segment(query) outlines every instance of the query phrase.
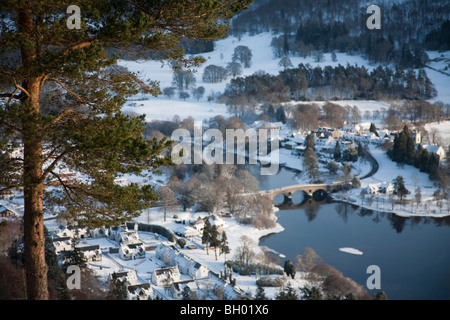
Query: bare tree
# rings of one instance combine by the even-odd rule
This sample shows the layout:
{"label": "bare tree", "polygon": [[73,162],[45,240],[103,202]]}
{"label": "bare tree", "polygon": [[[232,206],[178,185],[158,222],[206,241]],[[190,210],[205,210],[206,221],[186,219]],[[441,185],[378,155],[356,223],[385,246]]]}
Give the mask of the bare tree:
{"label": "bare tree", "polygon": [[312,248],[309,247],[305,248],[302,254],[297,255],[295,264],[296,270],[306,272],[310,272],[317,264],[322,262],[322,259]]}
{"label": "bare tree", "polygon": [[254,242],[248,237],[244,235],[240,237],[240,241],[241,245],[236,249],[235,256],[234,256],[240,265],[244,266],[248,266],[252,263],[256,256],[255,252],[253,250]]}
{"label": "bare tree", "polygon": [[227,68],[226,68],[229,74],[234,78],[242,74],[242,64],[234,61],[227,64]]}
{"label": "bare tree", "polygon": [[242,45],[236,47],[233,54],[232,59],[233,62],[238,62],[242,63],[245,68],[249,68],[251,66],[252,52],[247,46],[242,46]]}
{"label": "bare tree", "polygon": [[227,79],[228,73],[227,69],[224,68],[220,66],[214,65],[210,65],[205,68],[203,75],[203,81],[207,83],[218,83],[223,81]]}
{"label": "bare tree", "polygon": [[172,208],[178,204],[178,202],[175,196],[175,193],[169,188],[165,186],[160,186],[157,192],[159,196],[162,205],[164,209],[164,221],[166,221],[166,216],[167,210],[168,208]]}

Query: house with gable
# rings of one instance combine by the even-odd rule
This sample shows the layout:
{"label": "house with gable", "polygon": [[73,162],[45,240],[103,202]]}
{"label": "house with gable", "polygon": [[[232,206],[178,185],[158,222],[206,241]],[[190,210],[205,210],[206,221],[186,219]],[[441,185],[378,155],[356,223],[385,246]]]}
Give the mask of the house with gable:
{"label": "house with gable", "polygon": [[198,288],[194,280],[185,280],[187,281],[182,281],[174,283],[172,283],[169,290],[173,298],[178,299],[183,299],[183,295],[186,288],[187,287],[190,292],[195,295],[197,294],[197,290]]}
{"label": "house with gable", "polygon": [[93,246],[77,247],[79,249],[86,261],[102,261],[102,252],[99,245],[91,245]]}
{"label": "house with gable", "polygon": [[127,300],[149,300],[154,298],[154,293],[150,283],[141,283],[143,284],[139,284],[131,285],[127,286]]}
{"label": "house with gable", "polygon": [[199,262],[192,260],[188,267],[188,275],[195,279],[199,279],[208,278],[210,270],[204,265],[199,263]]}
{"label": "house with gable", "polygon": [[67,237],[74,238],[75,236],[75,232],[71,230],[66,226],[62,225],[59,225],[56,229],[52,230],[58,237]]}
{"label": "house with gable", "polygon": [[172,267],[168,267],[157,269],[155,269],[152,273],[151,280],[155,285],[160,286],[170,286],[172,283],[180,281],[181,277],[179,270],[177,266],[170,266]]}
{"label": "house with gable", "polygon": [[119,250],[119,255],[121,259],[126,260],[144,259],[146,257],[146,253],[144,245],[141,243],[131,243],[127,245],[121,244]]}
{"label": "house with gable", "polygon": [[60,252],[65,251],[71,251],[73,243],[72,242],[72,238],[68,237],[54,237],[52,240],[54,248],[55,248],[55,253],[59,254]]}
{"label": "house with gable", "polygon": [[423,148],[427,150],[429,154],[434,153],[438,155],[439,155],[439,159],[441,162],[444,158],[445,160],[446,154],[445,150],[442,146],[438,145],[423,145]]}
{"label": "house with gable", "polygon": [[122,282],[129,286],[133,285],[137,285],[138,283],[137,275],[135,270],[129,270],[125,271],[121,271],[110,274],[109,278],[113,281],[117,281],[117,280]]}
{"label": "house with gable", "polygon": [[136,244],[141,243],[141,241],[137,232],[135,231],[127,231],[125,232],[121,232],[119,235],[119,244],[126,245],[132,244]]}
{"label": "house with gable", "polygon": [[0,205],[0,217],[11,217],[13,214],[13,212],[5,207]]}
{"label": "house with gable", "polygon": [[116,241],[116,242],[120,242],[121,237],[121,233],[129,231],[126,225],[127,224],[125,224],[115,227],[110,227],[108,230],[107,234],[110,239]]}

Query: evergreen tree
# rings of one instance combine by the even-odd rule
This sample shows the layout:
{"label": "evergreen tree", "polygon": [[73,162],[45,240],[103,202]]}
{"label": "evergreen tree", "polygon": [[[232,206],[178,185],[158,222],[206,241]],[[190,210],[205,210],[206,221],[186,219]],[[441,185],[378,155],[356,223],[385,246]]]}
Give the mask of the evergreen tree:
{"label": "evergreen tree", "polygon": [[377,133],[376,127],[374,123],[371,123],[370,126],[369,131],[375,134],[376,134],[377,137],[378,135],[378,131]]}
{"label": "evergreen tree", "polygon": [[306,287],[301,288],[301,290],[303,297],[307,300],[323,300],[323,295],[320,289],[321,288],[319,288],[315,286],[310,287],[304,286]]}
{"label": "evergreen tree", "polygon": [[398,176],[397,178],[393,180],[394,194],[398,196],[401,199],[399,200],[403,200],[403,197],[409,193],[404,183],[404,179],[402,176]]}
{"label": "evergreen tree", "polygon": [[311,149],[314,151],[315,149],[315,143],[314,134],[309,134],[306,138],[306,150]]}
{"label": "evergreen tree", "polygon": [[431,153],[427,164],[427,171],[429,174],[429,178],[432,180],[438,180],[439,176],[439,155],[435,153]]}
{"label": "evergreen tree", "polygon": [[230,249],[228,245],[228,242],[226,234],[224,230],[223,229],[222,233],[220,245],[220,254],[224,253],[224,260],[226,263],[226,255],[230,253]]}
{"label": "evergreen tree", "polygon": [[419,144],[415,152],[414,157],[414,165],[416,168],[420,168],[421,160],[421,159],[423,148],[421,144]]}
{"label": "evergreen tree", "polygon": [[185,286],[183,289],[182,296],[182,300],[192,300],[192,290],[188,287],[190,286]]}
{"label": "evergreen tree", "polygon": [[286,260],[284,266],[284,272],[285,272],[287,276],[291,276],[292,279],[294,279],[296,273],[295,266],[290,260]]}
{"label": "evergreen tree", "polygon": [[275,299],[278,300],[299,300],[299,298],[295,291],[292,287],[291,283],[289,282],[286,287],[280,289],[280,291],[275,295]]}
{"label": "evergreen tree", "polygon": [[211,241],[211,235],[212,227],[211,225],[208,217],[207,217],[203,220],[205,221],[204,224],[202,236],[201,241],[202,239],[202,245],[203,243],[206,247],[207,253],[209,255],[208,249],[210,245]]}
{"label": "evergreen tree", "polygon": [[257,288],[255,296],[255,300],[267,300],[267,298],[265,294],[264,287],[262,286],[258,283],[257,286]]}
{"label": "evergreen tree", "polygon": [[211,229],[210,242],[211,245],[214,249],[216,262],[217,260],[217,248],[220,247],[221,241],[220,237],[219,239],[219,234],[218,229],[216,225],[213,225]]}
{"label": "evergreen tree", "polygon": [[423,149],[421,154],[420,163],[420,171],[423,172],[427,172],[428,168],[429,158],[430,157],[428,151],[425,149]]}
{"label": "evergreen tree", "polygon": [[311,179],[312,183],[318,180],[319,176],[319,168],[317,160],[317,156],[312,148],[308,148],[305,153],[303,161],[303,165],[304,169],[309,175]]}
{"label": "evergreen tree", "polygon": [[341,158],[341,150],[339,141],[337,141],[334,149],[334,160],[339,161]]}
{"label": "evergreen tree", "polygon": [[114,272],[111,276],[111,280],[109,285],[108,296],[107,295],[108,300],[126,300],[127,298],[126,285],[125,281],[120,281],[122,280],[118,279],[117,273]]}
{"label": "evergreen tree", "polygon": [[[230,19],[249,5],[252,0],[144,1],[138,2],[81,0],[76,2],[81,14],[80,26],[70,29],[75,21],[65,14],[67,7],[74,2],[63,0],[38,0],[34,1],[2,1],[0,44],[0,98],[7,98],[0,103],[0,145],[5,145],[20,136],[24,151],[23,159],[1,161],[0,166],[8,175],[0,179],[0,189],[24,188],[24,222],[26,290],[29,299],[48,299],[47,266],[45,260],[44,217],[44,193],[49,201],[45,208],[64,207],[68,218],[79,220],[80,224],[93,226],[114,225],[130,219],[155,202],[156,198],[153,188],[147,185],[118,186],[114,182],[115,178],[124,174],[153,175],[160,166],[170,164],[170,159],[159,155],[170,145],[167,141],[143,140],[144,117],[127,117],[120,111],[127,98],[140,92],[156,95],[160,93],[158,83],[145,81],[115,65],[122,52],[135,52],[139,48],[139,58],[157,57],[172,62],[175,68],[198,66],[204,58],[185,59],[183,49],[178,45],[182,39],[215,40],[227,35]],[[73,172],[81,172],[89,183],[58,174],[57,166]]]}

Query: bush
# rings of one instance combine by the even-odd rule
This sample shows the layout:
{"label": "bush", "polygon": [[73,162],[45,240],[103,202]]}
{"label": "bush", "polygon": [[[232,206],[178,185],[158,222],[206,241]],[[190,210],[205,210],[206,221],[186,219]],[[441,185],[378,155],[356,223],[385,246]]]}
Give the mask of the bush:
{"label": "bush", "polygon": [[281,287],[285,285],[286,279],[285,277],[274,277],[276,278],[270,277],[262,277],[256,281],[256,283],[258,286],[265,287]]}

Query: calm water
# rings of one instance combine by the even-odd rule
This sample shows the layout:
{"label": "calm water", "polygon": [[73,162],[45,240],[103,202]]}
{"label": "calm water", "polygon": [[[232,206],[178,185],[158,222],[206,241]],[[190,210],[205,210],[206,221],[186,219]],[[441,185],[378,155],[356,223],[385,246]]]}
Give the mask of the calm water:
{"label": "calm water", "polygon": [[[378,265],[381,270],[381,290],[385,291],[389,299],[450,299],[450,218],[403,218],[392,214],[368,210],[341,203],[327,203],[318,205],[313,203],[289,210],[281,210],[278,214],[279,218],[278,222],[285,228],[283,232],[261,239],[261,245],[267,246],[285,255],[287,259],[295,261],[295,257],[307,247],[311,247],[322,257],[324,262],[340,270],[344,275],[353,279],[365,287],[367,278],[371,275],[366,273],[367,267],[371,265]],[[278,175],[273,177],[265,177],[261,180],[261,189],[275,188],[285,185],[296,184],[292,177],[295,173],[282,169]],[[342,247],[352,247],[362,251],[364,255],[354,255],[338,251]]]}

